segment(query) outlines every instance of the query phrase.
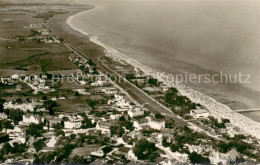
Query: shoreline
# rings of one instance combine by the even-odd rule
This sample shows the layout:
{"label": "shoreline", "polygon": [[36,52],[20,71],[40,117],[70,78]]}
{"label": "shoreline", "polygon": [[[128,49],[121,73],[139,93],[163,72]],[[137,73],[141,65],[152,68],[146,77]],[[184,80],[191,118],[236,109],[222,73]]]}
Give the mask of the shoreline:
{"label": "shoreline", "polygon": [[[232,124],[242,129],[251,135],[256,137],[260,139],[260,123],[253,120],[248,117],[238,113],[232,110],[231,108],[224,104],[216,101],[216,100],[197,91],[189,87],[179,83],[174,82],[170,84],[167,83],[166,77],[162,77],[157,79],[163,82],[170,87],[175,87],[179,91],[181,95],[188,97],[192,102],[198,103],[206,107],[209,111],[211,115],[215,117],[220,119],[225,118],[229,119]],[[159,72],[144,65],[129,57],[106,45],[99,41],[96,36],[91,37],[88,33],[78,28],[71,23],[72,19],[76,16],[86,13],[88,10],[69,16],[67,19],[66,24],[72,29],[84,35],[88,36],[90,41],[100,46],[105,49],[105,54],[110,57],[117,60],[123,61],[143,71],[147,75],[154,77],[158,77]]]}

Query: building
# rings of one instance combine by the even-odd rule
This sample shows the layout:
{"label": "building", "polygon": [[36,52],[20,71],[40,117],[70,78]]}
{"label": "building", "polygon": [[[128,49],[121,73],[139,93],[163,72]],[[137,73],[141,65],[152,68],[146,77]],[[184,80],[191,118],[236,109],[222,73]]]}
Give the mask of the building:
{"label": "building", "polygon": [[7,115],[4,113],[0,113],[0,118],[1,120],[6,119],[7,119]]}
{"label": "building", "polygon": [[24,114],[26,115],[23,115],[23,123],[28,124],[34,123],[35,124],[40,124],[40,123],[42,119],[39,115],[28,114]]}
{"label": "building", "polygon": [[167,92],[169,89],[170,88],[166,85],[162,83],[161,82],[160,87],[163,92]]}
{"label": "building", "polygon": [[128,115],[133,118],[134,117],[143,116],[144,114],[144,109],[142,107],[138,106],[134,106],[128,111]]}
{"label": "building", "polygon": [[157,120],[153,119],[149,122],[149,126],[154,129],[160,130],[165,128],[165,121],[161,120]]}
{"label": "building", "polygon": [[98,157],[103,157],[104,156],[104,152],[103,152],[102,148],[100,148],[96,151],[94,151],[90,153],[91,156]]}
{"label": "building", "polygon": [[200,109],[196,110],[192,110],[190,111],[190,115],[194,117],[195,118],[205,118],[209,117],[209,111],[205,109]]}
{"label": "building", "polygon": [[81,123],[82,125],[81,121],[65,121],[64,124],[64,128],[67,129],[77,129],[81,128]]}

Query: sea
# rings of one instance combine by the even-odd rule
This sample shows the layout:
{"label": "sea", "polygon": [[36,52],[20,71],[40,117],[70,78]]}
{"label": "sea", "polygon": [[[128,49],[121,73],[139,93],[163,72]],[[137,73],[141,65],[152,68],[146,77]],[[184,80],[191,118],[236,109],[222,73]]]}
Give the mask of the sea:
{"label": "sea", "polygon": [[[229,106],[234,110],[251,109],[260,109],[260,56],[259,52],[260,40],[260,1],[224,1],[226,0],[216,1],[210,0],[206,1],[184,0],[185,1],[167,0],[95,0],[83,1],[78,1],[81,5],[90,4],[95,6],[95,8],[76,15],[71,22],[74,26],[85,32],[90,36],[96,36],[101,42],[134,59],[145,65],[165,74],[176,78],[184,84]],[[243,113],[249,117],[260,122],[260,110],[259,112]]]}

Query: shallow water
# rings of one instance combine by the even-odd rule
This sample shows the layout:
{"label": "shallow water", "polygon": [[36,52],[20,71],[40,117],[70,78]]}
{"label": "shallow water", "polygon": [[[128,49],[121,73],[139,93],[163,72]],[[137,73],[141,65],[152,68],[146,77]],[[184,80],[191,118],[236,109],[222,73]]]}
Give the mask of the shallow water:
{"label": "shallow water", "polygon": [[259,81],[260,77],[259,48],[259,6],[258,2],[208,2],[147,1],[91,1],[88,3],[95,4],[95,8],[83,14],[79,15],[72,20],[73,24],[93,36],[97,36],[104,43],[129,56],[144,64],[157,70],[175,74],[179,73],[196,74],[214,74],[221,71],[224,73],[234,75],[240,72],[252,75],[250,79],[251,83],[241,85],[229,83],[197,83],[187,82],[186,84],[193,88],[202,92],[226,104],[234,109],[253,108],[260,108],[259,92],[254,91],[256,90],[260,91]]}

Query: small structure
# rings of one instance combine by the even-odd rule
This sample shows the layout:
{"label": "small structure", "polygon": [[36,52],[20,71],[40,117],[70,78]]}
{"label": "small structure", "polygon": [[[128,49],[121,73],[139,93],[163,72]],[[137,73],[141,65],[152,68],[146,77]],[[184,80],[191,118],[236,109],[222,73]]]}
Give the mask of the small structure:
{"label": "small structure", "polygon": [[36,124],[40,124],[41,120],[41,117],[38,115],[29,114],[25,114],[24,116],[23,114],[23,123],[28,124],[35,123]]}
{"label": "small structure", "polygon": [[91,156],[98,157],[103,157],[104,156],[104,152],[103,152],[102,148],[99,148],[98,150],[90,153]]}
{"label": "small structure", "polygon": [[205,109],[200,109],[196,110],[192,110],[190,111],[190,115],[194,117],[195,118],[205,118],[209,117],[209,111]]}
{"label": "small structure", "polygon": [[65,121],[64,124],[64,128],[67,129],[79,129],[80,128],[82,123],[80,122],[82,121]]}
{"label": "small structure", "polygon": [[128,111],[128,115],[133,118],[134,117],[136,117],[144,115],[144,111],[142,107],[138,106],[134,106]]}
{"label": "small structure", "polygon": [[160,130],[165,128],[165,121],[156,119],[154,119],[149,122],[149,126],[154,129]]}

